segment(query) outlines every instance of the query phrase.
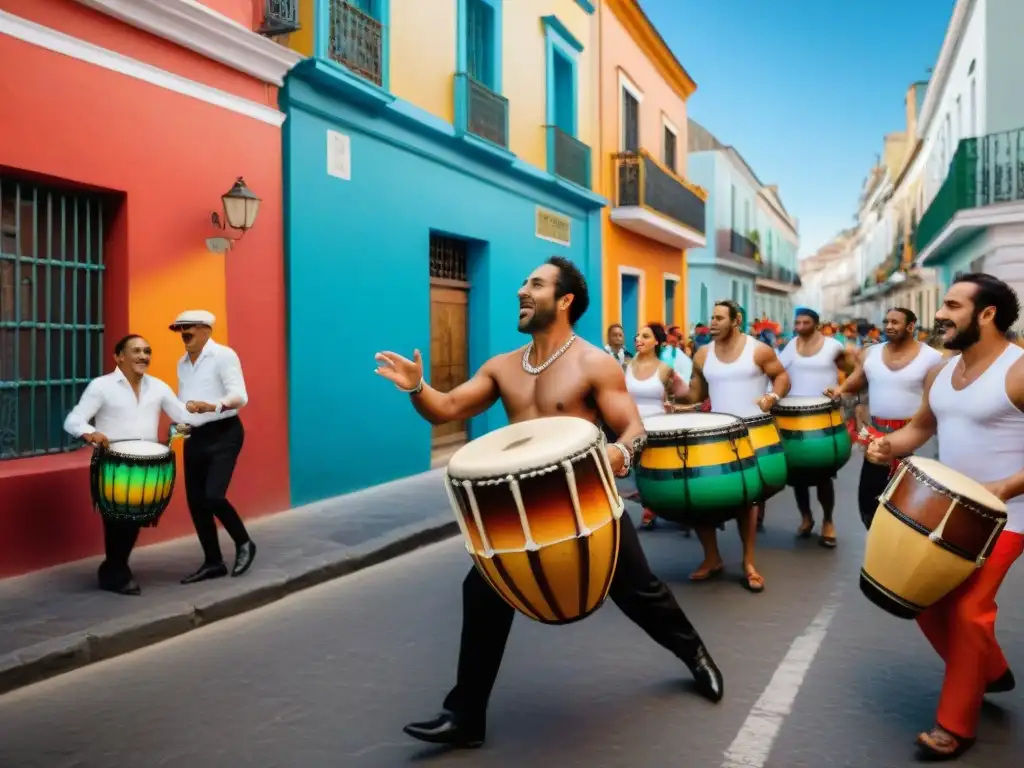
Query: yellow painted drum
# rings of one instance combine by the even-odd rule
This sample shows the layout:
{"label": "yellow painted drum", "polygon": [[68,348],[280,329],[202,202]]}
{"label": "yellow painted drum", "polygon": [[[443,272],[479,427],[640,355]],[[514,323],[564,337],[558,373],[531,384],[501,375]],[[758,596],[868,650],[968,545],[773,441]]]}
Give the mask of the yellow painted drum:
{"label": "yellow painted drum", "polygon": [[714,525],[737,516],[761,498],[763,486],[753,446],[743,421],[729,414],[696,412],[690,413],[652,415],[643,420],[648,442],[634,473],[643,506],[666,519],[688,525]]}
{"label": "yellow painted drum", "polygon": [[93,455],[90,471],[91,494],[94,505],[104,517],[114,520],[132,521],[144,526],[155,526],[170,502],[174,486],[176,473],[175,455],[168,446],[155,442],[139,440],[114,442],[109,449],[97,449]]}
{"label": "yellow painted drum", "polygon": [[757,466],[763,483],[762,501],[767,500],[786,487],[788,472],[783,443],[773,416],[769,412],[755,416],[743,418],[757,459]]}
{"label": "yellow painted drum", "polygon": [[787,482],[791,486],[814,486],[834,477],[848,461],[852,452],[852,442],[844,420],[840,402],[822,397],[789,397],[781,399],[772,410],[784,447],[788,472]]}
{"label": "yellow painted drum", "polygon": [[585,420],[572,417],[550,417],[509,425],[474,440],[454,454],[446,470],[445,484],[468,551],[479,571],[500,596],[520,613],[544,624],[568,624],[594,613],[607,597],[617,561],[623,507],[605,451],[605,438],[597,426]]}
{"label": "yellow painted drum", "polygon": [[911,457],[903,460],[881,496],[867,539],[864,563],[861,570],[860,587],[867,598],[887,612],[900,618],[912,619],[962,584],[989,556],[1007,521],[1007,505],[982,485],[932,459]]}

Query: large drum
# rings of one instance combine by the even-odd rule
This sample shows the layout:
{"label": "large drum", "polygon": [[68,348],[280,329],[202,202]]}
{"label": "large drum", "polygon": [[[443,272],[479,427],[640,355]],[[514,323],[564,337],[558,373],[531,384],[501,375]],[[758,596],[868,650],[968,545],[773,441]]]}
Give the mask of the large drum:
{"label": "large drum", "polygon": [[788,477],[787,464],[783,444],[773,416],[769,413],[743,418],[757,459],[757,465],[763,484],[762,500],[767,500],[784,488]]}
{"label": "large drum", "polygon": [[1007,521],[1007,509],[1004,503],[982,485],[934,460],[918,457],[903,459],[882,495],[868,535],[864,562],[860,578],[860,589],[870,600],[891,614],[910,620],[960,585],[988,558]]}
{"label": "large drum", "polygon": [[504,600],[524,615],[545,624],[565,624],[584,618],[601,606],[609,591],[617,560],[623,502],[617,491],[601,430],[591,422],[571,417],[550,417],[509,425],[470,442],[451,457],[444,481],[469,552],[478,570]]}
{"label": "large drum", "polygon": [[788,471],[787,483],[791,486],[815,486],[832,477],[848,462],[852,452],[852,441],[843,418],[841,404],[821,395],[821,397],[789,397],[781,399],[772,410],[783,443]]}
{"label": "large drum", "polygon": [[168,505],[173,491],[176,474],[175,455],[169,447],[159,443],[139,440],[114,442],[108,449],[96,449],[91,462],[91,490],[93,503],[103,516],[113,520],[131,521],[144,526],[155,526]]}
{"label": "large drum", "polygon": [[647,445],[635,469],[636,482],[643,506],[668,520],[688,525],[714,525],[737,516],[762,497],[763,486],[753,446],[746,427],[741,419],[728,414],[692,412],[649,416],[643,421],[647,436]]}

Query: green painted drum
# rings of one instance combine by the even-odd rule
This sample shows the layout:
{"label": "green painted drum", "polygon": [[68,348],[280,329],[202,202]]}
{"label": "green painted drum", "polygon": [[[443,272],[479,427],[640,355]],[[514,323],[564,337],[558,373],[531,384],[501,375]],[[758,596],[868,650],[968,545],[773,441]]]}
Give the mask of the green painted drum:
{"label": "green painted drum", "polygon": [[634,471],[642,505],[668,520],[689,525],[714,524],[734,518],[762,496],[763,486],[754,451],[746,426],[738,417],[719,413],[656,414],[643,420],[648,442]]}
{"label": "green painted drum", "polygon": [[788,485],[793,486],[812,486],[834,477],[850,458],[852,450],[852,442],[843,419],[840,402],[824,397],[790,397],[781,399],[773,411],[784,448],[788,467]]}
{"label": "green painted drum", "polygon": [[743,419],[748,431],[755,453],[758,468],[764,486],[762,500],[767,500],[786,487],[788,476],[787,462],[783,444],[773,416],[767,413]]}
{"label": "green painted drum", "polygon": [[176,472],[175,455],[168,446],[153,441],[117,441],[107,449],[97,449],[92,458],[90,476],[93,503],[103,516],[109,519],[135,522],[144,526],[155,526],[168,505],[173,491]]}

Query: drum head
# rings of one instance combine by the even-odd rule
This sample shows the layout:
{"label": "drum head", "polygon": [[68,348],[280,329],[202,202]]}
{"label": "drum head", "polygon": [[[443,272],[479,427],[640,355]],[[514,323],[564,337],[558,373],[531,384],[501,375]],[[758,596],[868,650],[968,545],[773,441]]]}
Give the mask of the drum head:
{"label": "drum head", "polygon": [[112,453],[128,457],[141,458],[150,458],[167,456],[172,450],[167,446],[156,442],[138,440],[131,441],[122,441],[111,443],[110,450]]}
{"label": "drum head", "polygon": [[822,396],[796,396],[783,398],[778,402],[777,407],[785,408],[806,409],[824,407],[833,405],[833,401],[826,397]]}
{"label": "drum head", "polygon": [[467,480],[494,478],[550,467],[579,455],[598,442],[601,432],[595,424],[577,417],[546,417],[505,426],[472,441],[457,451],[448,463],[448,473],[451,477]]}
{"label": "drum head", "polygon": [[728,414],[699,412],[691,413],[659,414],[643,418],[643,427],[648,434],[669,433],[692,430],[707,430],[720,429],[742,423],[739,418]]}
{"label": "drum head", "polygon": [[935,460],[916,456],[912,456],[905,460],[920,473],[930,478],[951,492],[973,502],[979,506],[1003,513],[1007,512],[1006,504],[978,482],[946,466]]}

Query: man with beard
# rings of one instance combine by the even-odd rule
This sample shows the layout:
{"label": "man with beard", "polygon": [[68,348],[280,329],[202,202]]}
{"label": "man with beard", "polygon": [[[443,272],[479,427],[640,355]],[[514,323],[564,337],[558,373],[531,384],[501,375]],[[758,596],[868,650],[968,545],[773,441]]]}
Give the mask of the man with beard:
{"label": "man with beard", "polygon": [[[160,414],[164,411],[178,426],[180,432],[185,433],[191,417],[165,382],[148,375],[152,352],[150,344],[141,336],[130,334],[116,343],[113,354],[116,366],[113,372],[92,380],[86,388],[79,402],[65,419],[64,428],[71,435],[97,447],[107,448],[111,442],[134,440],[157,442]],[[128,562],[140,531],[139,524],[129,520],[116,520],[102,517],[106,558],[99,567],[98,578],[101,589],[123,595],[140,595],[141,591],[131,572]]]}
{"label": "man with beard", "polygon": [[[865,428],[873,438],[896,431],[907,424],[919,406],[927,374],[942,361],[942,355],[931,347],[916,340],[914,331],[917,319],[912,310],[899,307],[887,311],[885,322],[886,342],[863,349],[853,372],[841,386],[825,389],[825,395],[837,399],[846,394],[858,393],[866,386],[870,393]],[[889,466],[880,466],[868,461],[863,462],[858,491],[859,510],[864,526],[869,529],[877,507],[877,498],[886,487],[892,471],[899,458]]]}
{"label": "man with beard", "polygon": [[[608,457],[617,476],[625,476],[645,445],[646,437],[637,408],[626,389],[624,373],[611,355],[577,337],[572,329],[589,305],[589,295],[584,277],[570,260],[555,256],[532,273],[519,290],[519,330],[533,338],[525,347],[492,358],[467,382],[444,394],[425,383],[421,354],[416,350],[411,361],[393,352],[377,353],[378,373],[409,395],[417,412],[432,424],[468,419],[487,410],[500,399],[511,423],[551,416],[573,416],[608,425],[619,435],[618,441],[607,446]],[[463,582],[463,621],[456,684],[443,703],[444,711],[434,719],[405,726],[404,733],[425,742],[471,748],[481,746],[485,738],[487,705],[500,665],[515,613],[473,566]],[[609,596],[629,618],[686,664],[696,680],[699,693],[716,703],[723,695],[723,678],[695,629],[677,604],[668,586],[651,572],[628,514],[623,515],[617,565]]]}
{"label": "man with beard", "polygon": [[[737,303],[728,300],[715,303],[712,314],[710,331],[712,342],[698,351],[693,360],[694,369],[688,392],[680,399],[686,403],[700,403],[709,397],[712,411],[744,418],[766,413],[789,391],[789,377],[774,350],[763,343],[741,332],[742,313]],[[757,504],[742,513],[737,521],[743,546],[743,585],[752,592],[759,593],[764,591],[764,580],[755,567],[755,549],[761,506]],[[694,581],[705,581],[721,574],[725,568],[718,546],[716,529],[709,526],[697,526],[696,530],[704,551],[704,561],[689,578]]]}
{"label": "man with beard", "polygon": [[[794,323],[795,336],[778,355],[790,378],[789,397],[819,397],[827,390],[835,390],[838,386],[839,369],[847,367],[847,354],[843,344],[819,331],[819,315],[812,310],[803,307],[796,309]],[[833,514],[835,505],[834,475],[816,486],[816,496],[822,508],[823,515],[820,542],[825,548],[835,548],[836,542]],[[805,539],[812,535],[814,521],[808,486],[794,486],[794,494],[803,520],[796,534]]]}
{"label": "man with beard", "polygon": [[935,727],[917,736],[924,759],[941,760],[956,758],[972,746],[984,694],[1012,691],[1015,680],[995,637],[996,595],[1011,566],[1024,552],[1024,350],[1008,342],[1005,335],[1020,314],[1019,300],[1011,286],[984,272],[960,275],[947,293],[936,317],[942,322],[944,346],[959,353],[929,373],[918,411],[906,427],[872,441],[866,454],[869,460],[887,465],[893,457],[910,454],[937,434],[941,463],[983,484],[1008,506],[1009,519],[990,556],[963,584],[917,617],[920,628],[946,665]]}
{"label": "man with beard", "polygon": [[204,554],[204,561],[198,570],[182,579],[184,585],[227,576],[228,570],[223,558],[215,520],[219,520],[234,542],[236,554],[231,574],[235,578],[247,572],[254,560],[256,549],[239,514],[226,496],[244,440],[244,428],[237,412],[249,402],[240,359],[232,348],[214,342],[211,337],[215,318],[212,313],[201,310],[190,310],[180,314],[170,326],[171,330],[180,333],[186,351],[178,363],[179,398],[194,415],[193,427],[184,452],[185,484],[188,507]]}

